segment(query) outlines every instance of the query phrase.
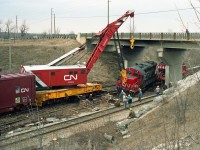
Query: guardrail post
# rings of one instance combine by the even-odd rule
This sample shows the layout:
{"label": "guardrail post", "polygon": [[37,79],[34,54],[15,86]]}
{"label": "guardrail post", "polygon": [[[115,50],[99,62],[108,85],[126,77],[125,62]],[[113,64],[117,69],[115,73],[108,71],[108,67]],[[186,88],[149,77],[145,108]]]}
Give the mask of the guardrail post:
{"label": "guardrail post", "polygon": [[190,38],[190,33],[186,33],[187,39],[188,41]]}
{"label": "guardrail post", "polygon": [[173,34],[173,39],[176,40],[176,33]]}
{"label": "guardrail post", "polygon": [[163,37],[163,33],[161,33],[161,37],[160,37],[162,41]]}

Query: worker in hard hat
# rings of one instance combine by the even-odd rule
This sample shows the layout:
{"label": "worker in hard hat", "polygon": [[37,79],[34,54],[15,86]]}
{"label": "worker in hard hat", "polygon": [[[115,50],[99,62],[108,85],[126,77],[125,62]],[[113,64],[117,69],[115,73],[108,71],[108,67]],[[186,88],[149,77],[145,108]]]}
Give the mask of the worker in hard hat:
{"label": "worker in hard hat", "polygon": [[141,88],[137,89],[139,90],[138,97],[138,99],[141,103],[142,99],[142,95],[143,95]]}
{"label": "worker in hard hat", "polygon": [[129,93],[127,97],[128,101],[128,107],[130,110],[131,106],[133,97],[132,97]]}
{"label": "worker in hard hat", "polygon": [[130,110],[129,114],[128,119],[132,118],[136,118],[135,112],[134,112],[132,108],[130,108]]}
{"label": "worker in hard hat", "polygon": [[134,43],[135,41],[133,35],[130,40],[130,48],[133,49],[134,47]]}

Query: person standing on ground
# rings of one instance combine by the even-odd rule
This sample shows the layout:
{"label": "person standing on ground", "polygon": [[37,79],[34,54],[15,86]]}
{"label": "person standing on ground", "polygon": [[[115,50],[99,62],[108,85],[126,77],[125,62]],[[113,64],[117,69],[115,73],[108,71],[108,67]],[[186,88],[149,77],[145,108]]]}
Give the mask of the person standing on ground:
{"label": "person standing on ground", "polygon": [[138,95],[140,103],[142,100],[142,96],[143,94],[141,89],[139,87],[139,94]]}
{"label": "person standing on ground", "polygon": [[132,100],[133,97],[129,94],[127,98],[128,100],[128,108],[130,109],[131,108]]}
{"label": "person standing on ground", "polygon": [[127,97],[124,91],[123,96],[123,100],[125,110],[127,107]]}
{"label": "person standing on ground", "polygon": [[156,96],[159,96],[160,94],[160,87],[158,85],[155,90],[156,92]]}
{"label": "person standing on ground", "polygon": [[123,98],[124,92],[122,89],[121,92],[119,95],[121,101],[123,102]]}

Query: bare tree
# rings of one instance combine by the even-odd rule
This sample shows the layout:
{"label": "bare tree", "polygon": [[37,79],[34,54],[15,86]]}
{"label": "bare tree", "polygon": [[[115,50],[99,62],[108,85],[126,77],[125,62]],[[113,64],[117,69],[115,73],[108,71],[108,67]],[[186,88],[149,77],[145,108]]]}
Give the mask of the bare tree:
{"label": "bare tree", "polygon": [[60,28],[58,26],[55,31],[55,34],[60,34]]}
{"label": "bare tree", "polygon": [[46,37],[48,33],[45,31],[42,33],[42,37],[45,38]]}
{"label": "bare tree", "polygon": [[2,23],[3,23],[1,19],[0,21],[0,32],[2,32]]}
{"label": "bare tree", "polygon": [[13,24],[12,26],[13,22],[13,21],[9,19],[8,19],[6,23],[5,23],[7,35],[7,38],[10,38],[10,33],[15,27]]}
{"label": "bare tree", "polygon": [[28,24],[27,26],[25,19],[20,27],[21,37],[24,37],[28,31],[29,29]]}
{"label": "bare tree", "polygon": [[76,39],[76,35],[74,31],[70,31],[67,37],[68,40],[68,38],[72,39]]}
{"label": "bare tree", "polygon": [[3,25],[3,23],[1,19],[0,22],[0,39],[2,37],[1,35],[2,33],[1,34],[3,26],[2,23]]}

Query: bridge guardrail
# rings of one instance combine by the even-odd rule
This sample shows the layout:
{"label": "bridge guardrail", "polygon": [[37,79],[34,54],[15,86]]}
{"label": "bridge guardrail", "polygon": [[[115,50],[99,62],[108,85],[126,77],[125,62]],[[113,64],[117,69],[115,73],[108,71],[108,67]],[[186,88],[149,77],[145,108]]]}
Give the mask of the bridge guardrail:
{"label": "bridge guardrail", "polygon": [[[173,33],[166,33],[162,32],[164,33],[119,33],[119,38],[122,39],[130,39],[131,36],[134,36],[135,39],[148,40],[188,40],[193,41],[200,40],[200,33],[181,33],[177,32]],[[80,33],[80,37],[91,38],[97,33]]]}
{"label": "bridge guardrail", "polygon": [[5,32],[0,32],[0,41],[2,38],[2,40],[11,38],[23,40],[28,39],[60,39],[58,38],[67,39],[75,39],[77,38],[77,34],[48,34],[40,33],[42,34],[36,33],[27,33],[24,35],[23,36],[19,33],[11,33],[9,34]]}
{"label": "bridge guardrail", "polygon": [[[178,32],[170,33],[165,32],[161,33],[140,33],[126,33],[123,32],[119,33],[119,38],[122,39],[130,39],[131,36],[134,36],[135,39],[146,40],[188,40],[193,41],[200,40],[200,33],[182,33]],[[10,33],[10,38],[21,39],[55,39],[60,38],[69,39],[67,38],[75,39],[77,38],[77,34],[56,34],[48,35],[50,34],[44,35],[46,34],[40,34],[28,33],[24,36],[22,38],[20,34],[16,35],[14,33]],[[91,38],[97,34],[95,33],[80,33],[80,37],[83,37],[87,39]],[[0,32],[0,38],[3,39],[8,39],[8,37],[6,37],[6,33],[2,32]]]}

